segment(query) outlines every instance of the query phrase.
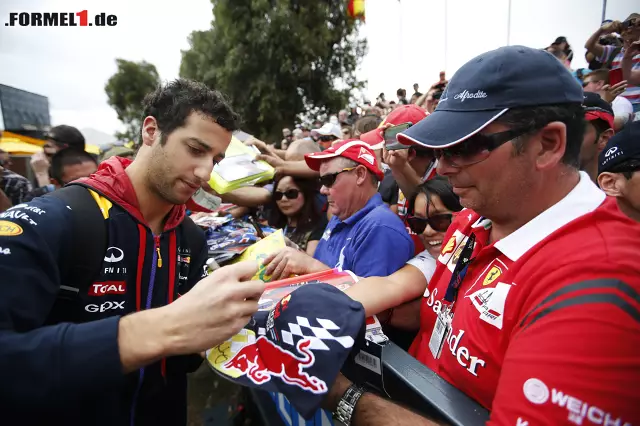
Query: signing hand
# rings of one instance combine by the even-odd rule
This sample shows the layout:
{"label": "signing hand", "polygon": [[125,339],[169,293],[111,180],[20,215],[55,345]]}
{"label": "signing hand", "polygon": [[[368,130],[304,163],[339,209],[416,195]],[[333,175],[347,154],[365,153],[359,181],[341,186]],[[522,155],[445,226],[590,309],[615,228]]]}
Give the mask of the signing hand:
{"label": "signing hand", "polygon": [[170,325],[171,336],[176,342],[174,351],[176,355],[182,354],[199,353],[223,342],[240,331],[247,324],[251,317],[258,310],[258,301],[265,287],[263,281],[248,281],[257,271],[257,264],[253,261],[247,261],[218,269],[200,281],[187,293],[171,304],[161,309],[166,309],[165,317]]}

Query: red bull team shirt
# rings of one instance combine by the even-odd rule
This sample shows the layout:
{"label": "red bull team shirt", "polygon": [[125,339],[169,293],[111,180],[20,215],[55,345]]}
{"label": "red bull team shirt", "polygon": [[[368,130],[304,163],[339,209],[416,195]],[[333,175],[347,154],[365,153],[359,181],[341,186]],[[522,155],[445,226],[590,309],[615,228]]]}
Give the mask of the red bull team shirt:
{"label": "red bull team shirt", "polygon": [[[425,292],[421,308],[421,329],[410,350],[413,356],[492,412],[490,424],[531,425],[535,424],[622,425],[640,422],[640,393],[636,390],[640,379],[640,267],[640,225],[621,214],[614,199],[608,199],[582,172],[580,182],[565,198],[502,240],[488,244],[491,222],[469,209],[463,210],[450,227],[433,276]],[[460,258],[472,234],[476,240],[452,307],[452,321],[443,339],[439,356],[429,347],[438,319],[451,304],[445,298]]]}

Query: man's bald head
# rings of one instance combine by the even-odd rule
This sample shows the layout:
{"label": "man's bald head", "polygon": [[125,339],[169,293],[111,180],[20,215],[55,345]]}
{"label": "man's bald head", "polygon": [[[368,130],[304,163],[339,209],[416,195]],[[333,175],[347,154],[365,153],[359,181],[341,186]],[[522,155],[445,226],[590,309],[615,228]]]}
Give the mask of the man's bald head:
{"label": "man's bald head", "polygon": [[319,152],[320,150],[319,146],[311,140],[305,139],[300,139],[291,143],[287,150],[285,154],[285,161],[300,161],[304,160],[304,155],[310,153]]}

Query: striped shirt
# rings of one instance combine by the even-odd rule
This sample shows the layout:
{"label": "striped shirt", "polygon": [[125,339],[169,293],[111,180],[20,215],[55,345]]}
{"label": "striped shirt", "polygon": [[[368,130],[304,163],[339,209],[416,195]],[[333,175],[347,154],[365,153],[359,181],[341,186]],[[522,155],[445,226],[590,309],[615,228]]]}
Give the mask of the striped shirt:
{"label": "striped shirt", "polygon": [[23,203],[25,200],[25,196],[33,190],[32,184],[24,177],[7,169],[0,169],[0,187],[10,200],[14,206]]}
{"label": "striped shirt", "polygon": [[[627,98],[632,104],[635,112],[640,111],[640,86],[631,85],[629,84],[621,96]],[[603,64],[607,62],[615,49],[615,46],[602,46],[604,50],[602,55],[597,60]],[[614,58],[611,64],[611,68],[612,70],[621,68],[621,63],[624,53],[624,47]],[[633,57],[632,64],[632,70],[640,70],[640,54],[638,54]]]}

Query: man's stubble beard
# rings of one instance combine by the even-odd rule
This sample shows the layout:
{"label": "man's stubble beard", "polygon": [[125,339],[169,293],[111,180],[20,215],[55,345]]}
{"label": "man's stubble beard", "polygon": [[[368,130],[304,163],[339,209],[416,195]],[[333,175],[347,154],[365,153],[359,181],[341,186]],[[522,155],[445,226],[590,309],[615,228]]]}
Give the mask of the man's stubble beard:
{"label": "man's stubble beard", "polygon": [[147,184],[148,189],[157,196],[168,203],[176,205],[180,205],[186,203],[187,200],[182,201],[175,198],[172,193],[173,185],[168,180],[172,175],[168,160],[162,148],[158,146],[152,155],[149,170]]}

